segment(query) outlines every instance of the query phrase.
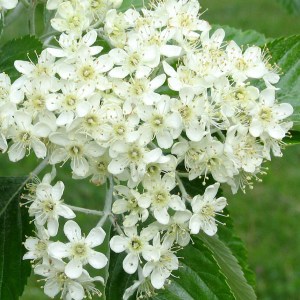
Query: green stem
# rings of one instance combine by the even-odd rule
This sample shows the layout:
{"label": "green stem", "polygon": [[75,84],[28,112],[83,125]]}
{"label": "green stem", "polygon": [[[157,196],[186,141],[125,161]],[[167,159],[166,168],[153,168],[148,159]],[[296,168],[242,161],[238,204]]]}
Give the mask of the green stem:
{"label": "green stem", "polygon": [[29,1],[23,0],[19,1],[27,8],[31,7],[29,6],[31,5],[27,2]]}
{"label": "green stem", "polygon": [[109,217],[109,219],[111,223],[114,227],[115,229],[119,234],[120,235],[122,235],[123,237],[124,234],[121,228],[114,218],[112,214],[110,214]]}
{"label": "green stem", "polygon": [[104,212],[90,209],[83,208],[79,207],[66,204],[68,207],[74,211],[79,212],[86,214],[91,215],[103,216],[104,214]]}
{"label": "green stem", "polygon": [[36,34],[35,19],[36,6],[37,6],[36,0],[31,0],[30,6],[28,7],[29,13],[29,30],[31,35],[35,35]]}
{"label": "green stem", "polygon": [[97,225],[98,226],[102,227],[105,223],[107,219],[111,214],[111,209],[113,200],[113,196],[114,184],[113,177],[114,176],[110,175],[107,181],[107,187],[108,185],[106,192],[104,208],[103,212],[103,216],[100,220]]}
{"label": "green stem", "polygon": [[177,173],[176,175],[175,175],[178,186],[182,195],[182,198],[185,200],[191,201],[189,200],[191,200],[191,196],[187,193],[182,181]]}

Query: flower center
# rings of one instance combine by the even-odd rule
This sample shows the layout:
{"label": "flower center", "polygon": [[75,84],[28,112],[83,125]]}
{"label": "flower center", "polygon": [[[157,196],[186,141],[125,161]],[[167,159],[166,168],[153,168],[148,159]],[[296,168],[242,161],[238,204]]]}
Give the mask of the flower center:
{"label": "flower center", "polygon": [[68,20],[69,26],[72,30],[73,29],[78,28],[80,25],[81,21],[79,16],[78,15],[74,15],[76,16],[73,16]]}
{"label": "flower center", "polygon": [[25,143],[25,144],[30,142],[31,136],[29,132],[21,132],[19,136],[20,141],[24,143]]}
{"label": "flower center", "polygon": [[125,134],[126,130],[124,125],[122,124],[118,124],[114,126],[114,131],[117,136],[121,137]]}
{"label": "flower center", "polygon": [[75,145],[73,146],[69,149],[69,152],[72,157],[73,156],[80,156],[82,154],[82,150],[80,146]]}
{"label": "flower center", "polygon": [[80,73],[83,79],[86,80],[90,80],[94,78],[95,70],[90,66],[85,66],[81,69]]}
{"label": "flower center", "polygon": [[47,213],[48,213],[53,211],[55,207],[55,203],[53,201],[49,199],[49,200],[44,201],[43,206],[43,211]]}
{"label": "flower center", "polygon": [[160,115],[154,115],[152,118],[151,123],[153,127],[157,129],[161,127],[162,127],[163,123],[163,117]]}
{"label": "flower center", "polygon": [[130,210],[133,210],[138,207],[138,203],[136,198],[132,197],[128,199],[128,203]]}
{"label": "flower center", "polygon": [[69,107],[74,107],[76,103],[76,99],[77,100],[75,96],[73,95],[67,95],[65,98],[65,104]]}
{"label": "flower center", "polygon": [[88,127],[94,127],[98,125],[99,124],[98,119],[99,118],[95,115],[89,115],[85,117],[85,123],[87,126]]}
{"label": "flower center", "polygon": [[237,69],[241,71],[245,71],[248,67],[247,63],[246,62],[243,58],[239,58],[238,60],[237,58],[236,67]]}
{"label": "flower center", "polygon": [[97,170],[101,173],[103,173],[107,171],[107,164],[102,161],[98,163],[97,166]]}
{"label": "flower center", "polygon": [[272,112],[269,108],[265,107],[260,111],[259,115],[261,119],[262,120],[268,122],[270,121],[272,116]]}
{"label": "flower center", "polygon": [[164,207],[168,204],[169,200],[169,196],[167,192],[163,190],[159,190],[154,193],[152,201],[153,206],[158,207]]}
{"label": "flower center", "polygon": [[46,251],[47,249],[47,244],[44,242],[40,240],[40,242],[39,240],[36,246],[36,250],[40,252]]}
{"label": "flower center", "polygon": [[77,258],[82,258],[86,257],[87,253],[87,248],[85,244],[83,243],[76,243],[73,247],[72,252],[73,256]]}
{"label": "flower center", "polygon": [[129,66],[132,67],[136,67],[139,63],[140,58],[138,53],[136,52],[135,52],[130,55],[132,56],[129,56],[128,61]]}
{"label": "flower center", "polygon": [[207,217],[214,217],[215,215],[214,207],[208,204],[204,205],[201,209],[201,214]]}
{"label": "flower center", "polygon": [[184,120],[186,120],[190,119],[191,115],[192,115],[192,111],[190,107],[186,105],[184,106],[179,109],[179,112],[181,116]]}
{"label": "flower center", "polygon": [[133,147],[129,152],[129,156],[130,160],[135,161],[141,160],[140,159],[142,156],[142,154],[139,148],[135,147]]}
{"label": "flower center", "polygon": [[133,250],[135,252],[140,252],[142,250],[143,246],[143,244],[140,238],[138,237],[133,237],[130,242],[130,246],[131,250]]}

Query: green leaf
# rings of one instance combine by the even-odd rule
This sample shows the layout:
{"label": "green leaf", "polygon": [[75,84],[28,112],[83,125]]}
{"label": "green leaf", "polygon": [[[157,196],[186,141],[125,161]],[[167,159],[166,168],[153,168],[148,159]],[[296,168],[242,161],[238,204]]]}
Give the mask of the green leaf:
{"label": "green leaf", "polygon": [[[235,299],[229,287],[226,282],[226,280],[214,258],[212,253],[203,243],[199,238],[195,237],[194,243],[189,245],[182,250],[178,252],[178,256],[183,257],[180,262],[180,266],[179,270],[174,272],[174,276],[170,278],[172,280],[170,285],[167,285],[166,289],[158,291],[156,295],[151,299],[160,300],[197,300],[201,299],[206,300],[231,300]],[[106,290],[106,300],[122,299],[123,292],[133,283],[135,276],[126,274],[123,270],[122,266],[122,262],[126,254],[116,254],[112,253],[110,264],[110,275]]]}
{"label": "green leaf", "polygon": [[117,254],[111,251],[110,255],[109,266],[109,275],[105,291],[106,296],[106,300],[109,300],[122,299],[125,290],[133,284],[134,279],[136,279],[136,275],[130,275],[128,274],[123,270],[122,263],[124,259],[127,254],[125,253]]}
{"label": "green leaf", "polygon": [[260,46],[266,44],[268,40],[265,36],[265,35],[253,30],[249,30],[243,31],[239,29],[225,25],[219,26],[221,25],[213,25],[213,31],[214,31],[219,28],[223,28],[224,29],[226,34],[225,38],[225,42],[226,41],[234,40],[239,46],[244,45],[255,45]]}
{"label": "green leaf", "polygon": [[[229,248],[238,261],[241,267],[247,281],[255,289],[255,275],[253,271],[249,268],[248,261],[248,255],[244,244],[240,238],[235,235],[234,230],[233,222],[229,215],[222,219],[226,225],[218,227],[218,236],[221,241]],[[228,213],[227,208],[224,212],[225,216]]]}
{"label": "green leaf", "polygon": [[197,237],[193,237],[193,243],[184,248],[182,251],[178,252],[178,256],[182,258],[180,262],[181,266],[178,271],[173,273],[175,276],[171,278],[172,280],[171,284],[164,290],[158,292],[158,295],[153,298],[157,300],[174,300],[172,299],[196,300],[200,299],[206,300],[215,299],[226,300],[235,299],[235,298],[228,285],[225,277],[222,273],[220,268],[215,259],[214,253],[208,249],[204,243]]}
{"label": "green leaf", "polygon": [[300,14],[300,0],[276,0],[280,3],[286,8],[289,13],[294,14]]}
{"label": "green leaf", "polygon": [[26,209],[22,209],[19,204],[20,196],[20,188],[24,182],[25,178],[8,178],[0,177],[0,258],[0,300],[18,300],[22,294],[27,281],[27,277],[30,275],[31,269],[29,261],[24,261],[22,258],[25,252],[25,249],[22,243],[25,241],[25,235],[31,234],[32,227],[29,223],[28,216]]}
{"label": "green leaf", "polygon": [[281,78],[278,85],[275,85],[281,89],[277,92],[279,102],[287,102],[291,104],[294,108],[294,113],[292,119],[294,122],[294,129],[300,130],[300,55],[300,35],[292,36],[292,37],[276,39],[266,45],[272,57],[271,62],[277,64],[281,69],[282,73]]}
{"label": "green leaf", "polygon": [[292,131],[294,130],[290,131],[290,135],[286,137],[285,137],[283,141],[284,141],[286,145],[295,145],[300,144],[300,132],[298,131]]}
{"label": "green leaf", "polygon": [[222,272],[226,276],[226,281],[230,287],[234,295],[236,300],[253,300],[257,298],[253,289],[248,283],[245,277],[241,267],[237,259],[223,241],[220,240],[217,235],[212,237],[209,237],[203,233],[199,236],[204,242],[207,247],[211,250]]}
{"label": "green leaf", "polygon": [[125,11],[130,8],[140,9],[147,6],[149,4],[150,0],[124,0],[121,6],[118,10],[121,11]]}
{"label": "green leaf", "polygon": [[33,62],[37,62],[37,54],[35,53],[40,53],[42,50],[42,44],[39,40],[32,36],[27,36],[10,41],[0,48],[0,57],[1,55],[0,64],[0,72],[4,72],[8,74],[11,78],[13,80],[20,76],[18,72],[14,67],[14,60],[28,60],[29,57]]}
{"label": "green leaf", "polygon": [[[234,232],[234,228],[232,219],[228,216],[220,218],[219,217],[219,221],[226,223],[226,225],[218,227],[218,237],[220,241],[224,243],[228,250],[236,258],[244,276],[248,284],[253,287],[255,286],[255,276],[253,272],[249,269],[248,261],[247,252],[241,239],[236,236]],[[182,178],[182,181],[189,195],[194,196],[198,194],[203,194],[206,187],[214,182],[209,178],[205,187],[202,183],[204,181],[198,178],[190,182],[187,178]],[[224,211],[224,215],[228,215],[228,211]],[[222,190],[219,190],[219,195],[222,195]],[[244,279],[241,280],[245,281]]]}

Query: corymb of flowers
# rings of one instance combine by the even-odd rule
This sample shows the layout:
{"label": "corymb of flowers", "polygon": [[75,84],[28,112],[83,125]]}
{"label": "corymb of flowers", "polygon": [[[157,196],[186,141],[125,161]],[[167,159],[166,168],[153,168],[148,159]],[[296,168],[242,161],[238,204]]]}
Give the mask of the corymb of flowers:
{"label": "corymb of flowers", "polygon": [[[59,34],[55,43],[48,45],[38,56],[38,63],[17,60],[14,64],[20,75],[13,83],[5,73],[0,74],[0,150],[7,153],[10,161],[18,162],[32,151],[42,161],[40,168],[51,164],[53,171],[27,185],[28,192],[23,197],[36,228],[34,236],[26,237],[24,259],[31,260],[34,272],[42,277],[44,293],[52,298],[60,294],[60,298],[78,300],[95,295],[101,296],[98,286],[106,281],[102,276],[92,277],[89,272],[107,267],[107,253],[101,253],[97,247],[108,237],[110,248],[115,253],[125,252],[122,269],[129,274],[137,274],[137,280],[124,292],[124,300],[136,294],[138,299],[150,297],[158,290],[168,285],[181,263],[178,251],[193,242],[193,235],[204,234],[210,236],[216,235],[219,226],[226,226],[223,221],[227,214],[224,210],[228,203],[225,197],[220,195],[220,185],[229,185],[233,193],[251,187],[267,169],[261,166],[273,156],[281,156],[282,140],[294,124],[287,119],[293,112],[292,105],[276,101],[279,67],[270,64],[270,58],[265,51],[256,46],[241,47],[234,41],[224,41],[225,33],[223,29],[212,30],[210,24],[202,19],[199,2],[195,0],[156,0],[138,11],[133,7],[125,11],[120,9],[122,0],[78,1],[48,0],[46,7],[54,13],[50,24]],[[88,232],[83,232],[75,220],[75,211],[93,213],[88,207],[78,208],[63,202],[64,183],[54,179],[62,164],[70,165],[73,180],[89,178],[92,184],[108,186],[102,210],[93,212],[100,217],[99,223]],[[1,10],[12,9],[18,2],[0,0]],[[192,193],[186,187],[192,180],[199,183],[199,194]],[[102,228],[106,222],[113,224],[110,234]]]}

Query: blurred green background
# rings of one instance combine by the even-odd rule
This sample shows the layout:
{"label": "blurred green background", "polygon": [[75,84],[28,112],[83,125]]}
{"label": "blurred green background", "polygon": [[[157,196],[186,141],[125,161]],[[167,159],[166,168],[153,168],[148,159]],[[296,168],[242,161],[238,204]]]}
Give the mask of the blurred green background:
{"label": "blurred green background", "polygon": [[[255,184],[253,191],[232,196],[229,190],[225,191],[230,204],[230,210],[236,226],[236,231],[244,241],[248,250],[250,266],[256,272],[257,280],[257,289],[258,299],[267,300],[300,300],[300,234],[298,230],[300,225],[300,198],[298,190],[300,183],[300,147],[291,147],[284,150],[284,159],[274,159],[269,165],[269,175],[265,176],[262,183]],[[274,0],[254,0],[250,1],[242,0],[201,0],[201,5],[206,11],[203,18],[214,24],[224,24],[243,29],[254,29],[271,38],[296,34],[300,34],[300,18],[289,14]],[[83,204],[92,208],[99,208],[99,191],[86,182],[71,182],[64,171],[60,177],[66,182],[67,187],[64,199],[70,203]],[[0,159],[0,176],[19,175],[24,175],[33,169],[36,161],[30,158],[16,165],[9,162],[5,154]],[[47,299],[41,291],[36,282],[36,278],[32,276],[21,300],[40,300]],[[97,220],[92,218],[85,218],[81,216],[78,221],[87,231],[95,225]]]}

